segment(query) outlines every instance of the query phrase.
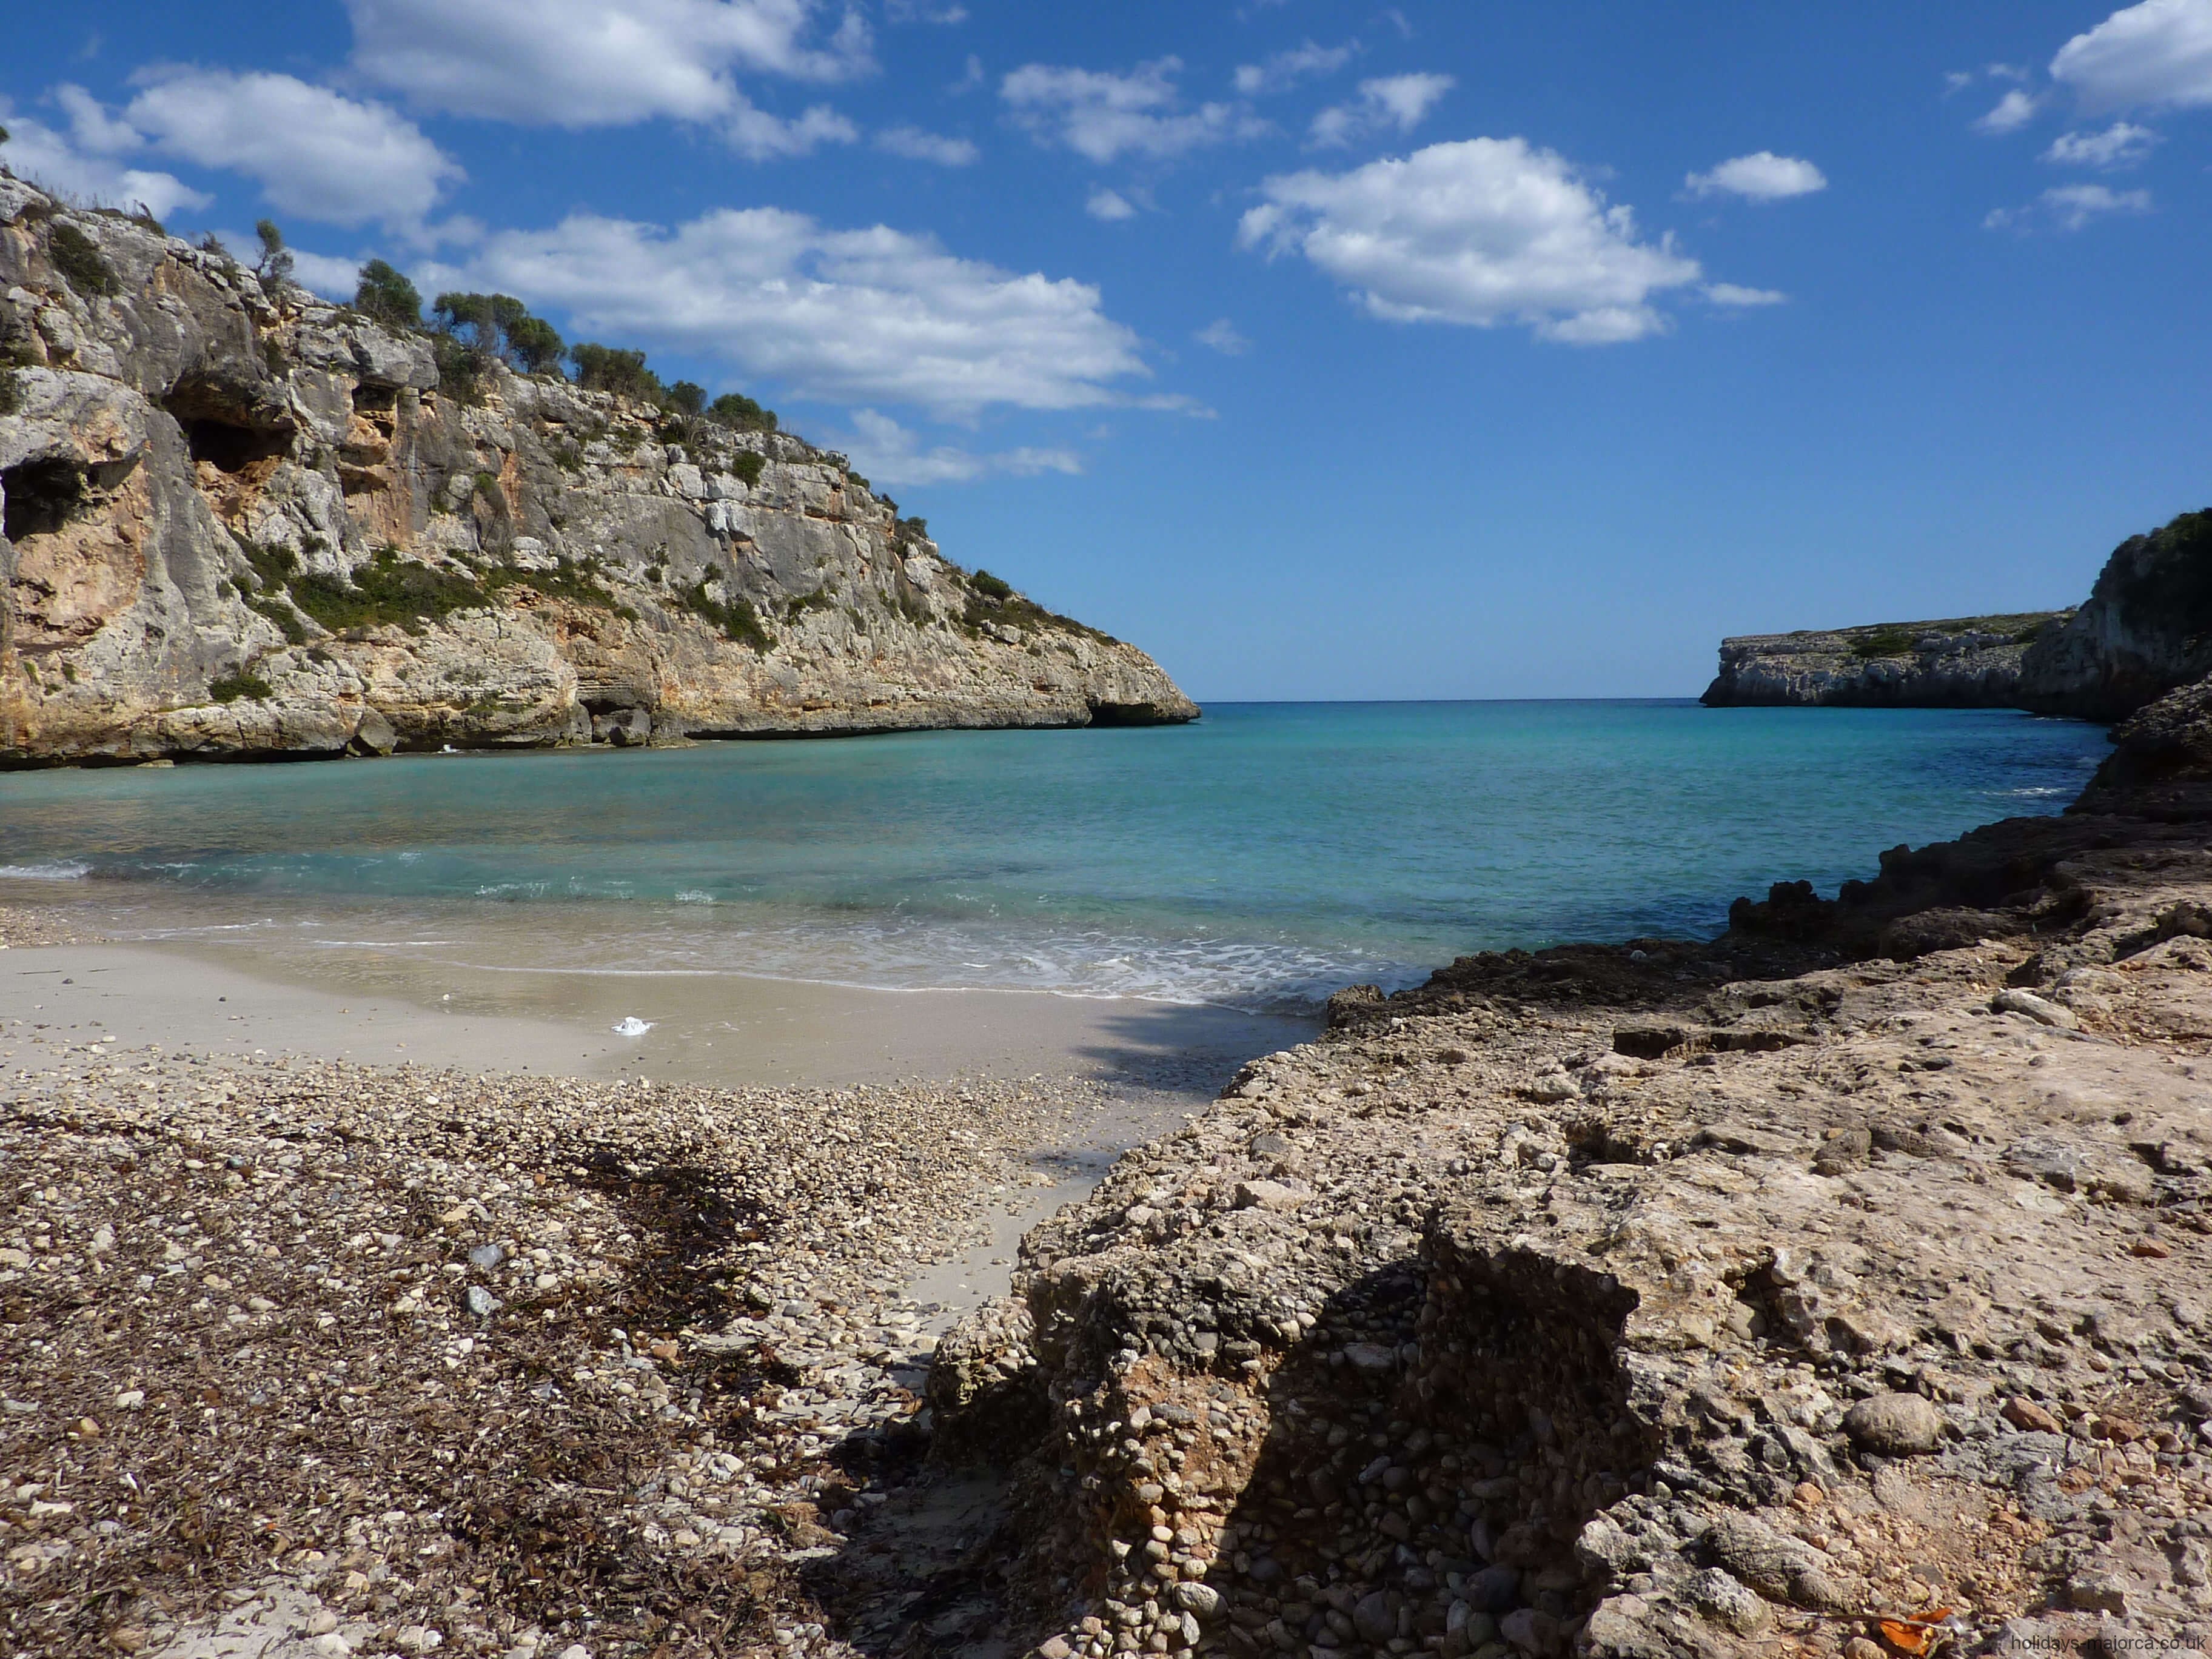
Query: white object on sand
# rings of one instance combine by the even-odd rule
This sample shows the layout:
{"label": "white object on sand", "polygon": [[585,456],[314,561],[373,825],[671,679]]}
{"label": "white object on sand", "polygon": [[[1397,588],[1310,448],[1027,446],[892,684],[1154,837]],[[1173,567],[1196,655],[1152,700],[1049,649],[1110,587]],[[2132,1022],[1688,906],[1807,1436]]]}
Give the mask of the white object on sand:
{"label": "white object on sand", "polygon": [[652,1029],[653,1023],[642,1020],[635,1016],[628,1016],[613,1026],[612,1030],[617,1034],[628,1036],[641,1036]]}

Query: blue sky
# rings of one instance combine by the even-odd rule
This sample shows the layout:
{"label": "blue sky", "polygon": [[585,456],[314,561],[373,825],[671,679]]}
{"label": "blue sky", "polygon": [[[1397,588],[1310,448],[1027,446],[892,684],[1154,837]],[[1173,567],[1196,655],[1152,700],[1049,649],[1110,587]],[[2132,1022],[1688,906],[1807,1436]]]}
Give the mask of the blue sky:
{"label": "blue sky", "polygon": [[91,3],[19,9],[0,74],[1,157],[26,176],[243,240],[264,213],[302,250],[301,276],[335,292],[364,256],[383,255],[436,287],[498,288],[525,297],[571,336],[646,347],[663,374],[753,392],[930,520],[947,554],[1147,647],[1200,698],[1688,695],[1702,688],[1721,634],[2040,606],[2078,599],[2115,541],[2212,500],[2211,385],[2212,0],[1830,6],[1231,1],[1067,9],[969,0],[392,0],[179,6]]}

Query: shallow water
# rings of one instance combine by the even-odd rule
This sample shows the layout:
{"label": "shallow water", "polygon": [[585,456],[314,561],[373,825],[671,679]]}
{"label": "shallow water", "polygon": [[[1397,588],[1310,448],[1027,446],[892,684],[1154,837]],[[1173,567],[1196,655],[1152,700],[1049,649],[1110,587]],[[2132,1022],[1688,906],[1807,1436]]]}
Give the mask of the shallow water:
{"label": "shallow water", "polygon": [[1195,726],[1140,730],[921,733],[839,741],[722,744],[668,750],[398,757],[385,762],[0,774],[0,894],[84,899],[119,937],[201,937],[525,970],[754,975],[884,988],[990,987],[1287,1009],[1362,979],[1395,987],[1472,949],[1720,929],[1730,898],[1800,878],[1826,889],[1872,872],[1880,848],[1946,838],[1993,817],[2061,810],[2106,750],[2101,729],[2002,711],[1705,710],[1689,702],[1219,705]]}

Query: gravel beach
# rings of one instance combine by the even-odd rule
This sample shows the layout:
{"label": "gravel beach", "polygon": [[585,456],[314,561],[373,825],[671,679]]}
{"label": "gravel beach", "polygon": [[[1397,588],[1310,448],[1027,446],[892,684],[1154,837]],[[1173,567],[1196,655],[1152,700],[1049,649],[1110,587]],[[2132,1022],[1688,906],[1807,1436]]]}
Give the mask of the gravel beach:
{"label": "gravel beach", "polygon": [[[0,1024],[0,1334],[8,1349],[0,1461],[4,1638],[10,1653],[212,1655],[801,1651],[830,1646],[805,1576],[918,1464],[927,1437],[922,1387],[939,1328],[1003,1281],[1020,1228],[1217,1088],[1234,1061],[1165,1056],[1146,1088],[1129,1088],[1125,1054],[1109,1085],[1062,1054],[1059,1073],[815,1088],[738,1087],[318,1058],[230,1036],[253,1002],[163,957],[169,996],[210,1002],[197,1029],[87,973],[132,954],[25,946],[77,938],[66,913],[5,915],[21,982]],[[908,1528],[902,1560],[965,1547],[958,1503]],[[917,1593],[903,1570],[886,1577],[889,1619]],[[512,1058],[515,1033],[491,1021],[475,1041]],[[359,1033],[302,1021],[325,1046]]]}

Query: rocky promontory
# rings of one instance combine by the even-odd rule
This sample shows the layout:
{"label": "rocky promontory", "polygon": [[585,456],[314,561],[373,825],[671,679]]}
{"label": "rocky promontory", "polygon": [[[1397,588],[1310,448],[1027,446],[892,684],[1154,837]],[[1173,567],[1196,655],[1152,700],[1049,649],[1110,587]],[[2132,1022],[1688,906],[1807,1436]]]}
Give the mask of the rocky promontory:
{"label": "rocky promontory", "polygon": [[1985,708],[2018,705],[2023,659],[2044,631],[2064,626],[2073,612],[2054,611],[1732,637],[1722,641],[1718,674],[1700,699],[1709,707],[1802,706]]}
{"label": "rocky promontory", "polygon": [[424,333],[383,325],[116,212],[76,210],[0,171],[0,764],[316,754],[951,726],[1071,726],[1188,720],[1197,709],[1144,652],[1035,604],[988,573],[963,571],[838,455],[776,430],[732,424],[492,361],[457,383]]}
{"label": "rocky promontory", "polygon": [[2212,674],[2212,510],[2180,514],[2155,531],[2130,538],[2112,552],[2085,604],[2070,610],[1728,638],[1722,643],[1718,673],[1701,698],[1707,706],[1991,707],[2104,721],[2122,720],[2168,692]]}

